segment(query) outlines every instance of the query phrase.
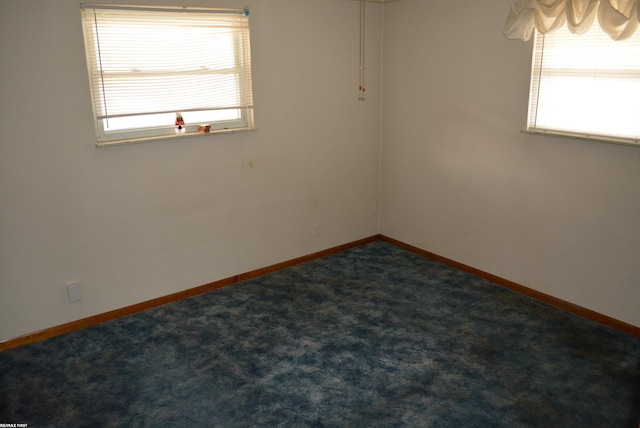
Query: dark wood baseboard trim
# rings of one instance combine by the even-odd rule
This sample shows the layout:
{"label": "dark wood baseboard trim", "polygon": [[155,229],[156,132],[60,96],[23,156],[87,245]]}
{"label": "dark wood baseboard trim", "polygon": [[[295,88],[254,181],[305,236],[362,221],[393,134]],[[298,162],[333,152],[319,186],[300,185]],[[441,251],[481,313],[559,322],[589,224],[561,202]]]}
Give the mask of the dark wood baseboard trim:
{"label": "dark wood baseboard trim", "polygon": [[119,318],[141,312],[145,310],[181,300],[214,290],[303,263],[322,258],[345,250],[372,242],[378,239],[378,234],[370,237],[334,247],[290,260],[199,286],[118,309],[74,321],[0,342],[0,352],[33,343]]}
{"label": "dark wood baseboard trim", "polygon": [[467,265],[455,261],[402,242],[380,234],[377,238],[424,257],[485,279],[491,282],[519,293],[556,307],[568,312],[590,320],[638,338],[640,338],[640,328],[580,306],[527,287]]}
{"label": "dark wood baseboard trim", "polygon": [[181,300],[293,266],[324,257],[378,240],[384,241],[421,256],[452,267],[485,279],[491,282],[574,314],[636,337],[640,339],[640,328],[585,308],[472,267],[438,255],[383,235],[375,235],[370,237],[334,247],[273,265],[248,272],[154,299],[49,328],[0,342],[0,352],[26,345],[126,316],[141,312],[145,310]]}

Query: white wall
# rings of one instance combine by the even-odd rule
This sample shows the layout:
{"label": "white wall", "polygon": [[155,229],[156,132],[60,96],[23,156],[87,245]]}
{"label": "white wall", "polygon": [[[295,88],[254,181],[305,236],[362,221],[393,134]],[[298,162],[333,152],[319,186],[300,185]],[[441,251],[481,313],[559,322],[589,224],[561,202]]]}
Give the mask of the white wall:
{"label": "white wall", "polygon": [[511,0],[449,1],[404,0],[384,7],[384,60],[382,186],[382,233],[397,239],[640,327],[640,148],[574,140],[520,134],[526,123],[531,44],[506,40],[501,33]]}
{"label": "white wall", "polygon": [[[378,230],[380,4],[368,9],[368,101],[357,102],[359,46],[359,3],[342,0],[189,0],[179,3],[196,6],[250,7],[257,132],[203,137],[96,149],[80,21],[79,0],[23,0],[0,2],[0,118],[4,119],[0,139],[0,341],[193,287],[376,234]],[[65,283],[79,280],[84,300],[72,304],[67,301]],[[174,4],[173,0],[137,0],[133,3]],[[320,223],[320,237],[312,237],[313,223]]]}
{"label": "white wall", "polygon": [[[187,0],[189,6],[251,7],[257,132],[95,149],[78,1],[24,0],[0,3],[0,115],[4,124],[0,140],[0,341],[189,288],[382,232],[389,236],[638,326],[640,293],[640,148],[531,136],[519,133],[525,123],[531,44],[505,40],[501,33],[510,0],[448,1],[405,0],[384,5],[367,4],[367,102],[357,102],[358,58],[358,3],[344,0]],[[378,201],[380,33],[382,7],[384,11],[384,59],[382,199]],[[72,280],[81,282],[83,302],[68,304],[64,285]],[[138,0],[134,3],[173,4],[172,0]],[[312,223],[321,223],[321,236],[312,238]],[[380,231],[378,227],[378,202],[382,208]]]}

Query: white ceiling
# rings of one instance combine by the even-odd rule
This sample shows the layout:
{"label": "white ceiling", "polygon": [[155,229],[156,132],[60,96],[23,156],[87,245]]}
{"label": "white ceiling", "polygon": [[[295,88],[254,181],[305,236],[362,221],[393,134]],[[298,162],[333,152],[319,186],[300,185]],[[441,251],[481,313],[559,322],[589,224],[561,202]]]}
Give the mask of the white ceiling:
{"label": "white ceiling", "polygon": [[356,1],[363,1],[367,2],[382,3],[386,3],[398,1],[400,0],[353,0]]}

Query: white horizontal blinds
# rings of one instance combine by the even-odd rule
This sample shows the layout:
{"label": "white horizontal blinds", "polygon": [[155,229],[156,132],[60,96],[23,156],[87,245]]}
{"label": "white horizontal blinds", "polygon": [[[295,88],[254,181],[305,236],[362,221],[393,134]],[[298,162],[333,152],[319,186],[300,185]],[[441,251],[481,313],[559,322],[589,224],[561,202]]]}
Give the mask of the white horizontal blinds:
{"label": "white horizontal blinds", "polygon": [[537,34],[534,47],[528,126],[530,130],[567,132],[587,136],[615,137],[636,140],[640,139],[640,31],[624,41],[614,41],[598,26],[593,26],[587,33],[579,35],[572,34],[565,26],[545,35]]}
{"label": "white horizontal blinds", "polygon": [[137,116],[156,116],[163,113],[188,112],[222,111],[222,115],[211,117],[248,120],[253,104],[252,100],[248,13],[243,10],[163,9],[82,5],[90,76],[97,120],[104,119],[106,130],[110,119],[127,118],[135,125]]}

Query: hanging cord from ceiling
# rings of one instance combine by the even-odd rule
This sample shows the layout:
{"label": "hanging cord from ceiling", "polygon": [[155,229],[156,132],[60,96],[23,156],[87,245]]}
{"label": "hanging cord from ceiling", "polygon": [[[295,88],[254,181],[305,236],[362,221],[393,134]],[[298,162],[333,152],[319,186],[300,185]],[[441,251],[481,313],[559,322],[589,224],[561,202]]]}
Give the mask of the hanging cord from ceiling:
{"label": "hanging cord from ceiling", "polygon": [[360,0],[360,67],[359,69],[360,73],[359,92],[358,101],[365,101],[365,0]]}

